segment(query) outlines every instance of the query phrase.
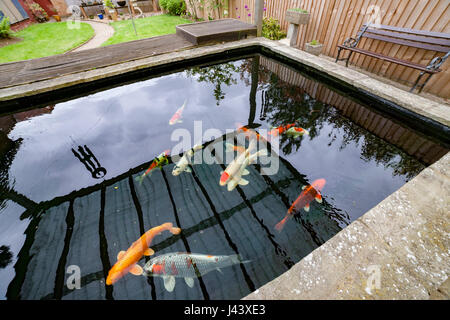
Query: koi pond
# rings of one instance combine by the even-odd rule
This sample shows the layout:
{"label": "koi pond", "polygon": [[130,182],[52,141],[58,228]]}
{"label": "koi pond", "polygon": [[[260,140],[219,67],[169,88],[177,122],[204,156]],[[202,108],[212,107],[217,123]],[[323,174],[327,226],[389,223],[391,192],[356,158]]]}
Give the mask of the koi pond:
{"label": "koi pond", "polygon": [[397,121],[280,62],[258,54],[214,65],[193,67],[186,70],[133,82],[48,105],[0,117],[0,298],[8,299],[240,299],[285,272],[304,257],[410,180],[448,151],[447,145],[416,131]]}

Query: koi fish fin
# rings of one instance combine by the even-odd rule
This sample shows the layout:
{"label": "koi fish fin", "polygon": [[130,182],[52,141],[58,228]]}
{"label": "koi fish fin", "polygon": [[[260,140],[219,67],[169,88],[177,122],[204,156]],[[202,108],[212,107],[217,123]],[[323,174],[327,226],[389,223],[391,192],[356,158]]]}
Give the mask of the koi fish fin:
{"label": "koi fish fin", "polygon": [[306,186],[307,185],[302,186],[301,190],[302,189],[303,191],[306,187]]}
{"label": "koi fish fin", "polygon": [[154,255],[155,251],[153,249],[149,248],[147,248],[144,252],[144,254],[145,256],[149,256]]}
{"label": "koi fish fin", "polygon": [[122,259],[123,255],[124,257],[125,251],[120,251],[117,256],[117,260],[118,260]]}
{"label": "koi fish fin", "polygon": [[190,167],[186,167],[184,171],[190,173],[192,172],[192,169]]}
{"label": "koi fish fin", "polygon": [[130,270],[129,272],[134,275],[139,276],[143,274],[143,269],[139,265],[135,264]]}
{"label": "koi fish fin", "polygon": [[240,185],[248,185],[249,183],[249,181],[245,179],[239,179],[241,180],[237,183]]}
{"label": "koi fish fin", "polygon": [[174,289],[176,281],[174,276],[164,276],[163,278],[164,282],[164,286],[165,288],[168,292],[172,292]]}
{"label": "koi fish fin", "polygon": [[177,235],[178,234],[181,232],[181,228],[176,227],[172,227],[169,231],[173,234]]}
{"label": "koi fish fin", "polygon": [[310,207],[309,203],[305,205],[304,208],[305,211],[308,212],[310,211]]}
{"label": "koi fish fin", "polygon": [[260,157],[264,156],[268,156],[268,151],[267,149],[263,149],[263,150],[258,151],[258,156]]}
{"label": "koi fish fin", "polygon": [[246,169],[244,169],[242,173],[242,175],[248,175],[251,173]]}
{"label": "koi fish fin", "polygon": [[317,193],[315,197],[315,199],[318,203],[322,203],[322,197],[320,193]]}
{"label": "koi fish fin", "polygon": [[234,190],[234,189],[237,185],[236,181],[234,180],[230,180],[232,181],[228,182],[227,186],[227,190],[230,191]]}
{"label": "koi fish fin", "polygon": [[187,285],[191,288],[193,288],[194,284],[194,279],[190,277],[185,277],[184,279]]}

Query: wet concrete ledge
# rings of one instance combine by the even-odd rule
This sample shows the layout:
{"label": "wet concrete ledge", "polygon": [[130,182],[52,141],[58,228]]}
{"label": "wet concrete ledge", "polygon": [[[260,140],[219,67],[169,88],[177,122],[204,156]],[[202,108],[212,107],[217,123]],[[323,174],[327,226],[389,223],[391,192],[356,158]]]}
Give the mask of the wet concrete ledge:
{"label": "wet concrete ledge", "polygon": [[[306,257],[285,273],[243,299],[450,299],[450,282],[448,278],[450,271],[449,247],[450,235],[449,221],[450,207],[450,153],[424,170],[416,177]],[[450,127],[450,107],[391,86],[354,70],[296,49],[262,38],[249,39],[173,52],[58,77],[52,79],[34,82],[30,84],[0,89],[0,102],[79,84],[106,78],[137,70],[252,46],[260,46],[323,72],[363,90],[393,102],[417,114]],[[375,281],[376,288],[369,289],[366,285],[375,283],[369,273],[374,270],[380,274],[379,284]]]}

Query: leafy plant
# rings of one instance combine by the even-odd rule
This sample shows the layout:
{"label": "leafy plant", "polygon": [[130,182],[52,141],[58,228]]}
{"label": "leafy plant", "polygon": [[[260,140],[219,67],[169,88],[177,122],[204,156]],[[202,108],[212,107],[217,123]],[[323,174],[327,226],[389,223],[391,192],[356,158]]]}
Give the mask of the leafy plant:
{"label": "leafy plant", "polygon": [[114,4],[113,6],[112,0],[103,0],[103,5],[108,8],[113,9],[114,9]]}
{"label": "leafy plant", "polygon": [[5,16],[0,22],[0,38],[9,38],[11,37],[11,33],[9,17],[7,17]]}
{"label": "leafy plant", "polygon": [[304,14],[308,13],[308,11],[300,8],[291,8],[293,9],[288,9],[288,11],[293,11],[302,13],[306,13]]}
{"label": "leafy plant", "polygon": [[167,10],[168,10],[167,7],[168,9],[168,4],[169,0],[159,0],[159,5],[162,9]]}
{"label": "leafy plant", "polygon": [[308,44],[313,45],[318,45],[321,43],[317,40],[313,40]]}
{"label": "leafy plant", "polygon": [[279,40],[285,37],[286,37],[286,33],[282,30],[278,20],[274,18],[263,18],[262,36],[272,40]]}
{"label": "leafy plant", "polygon": [[27,0],[26,3],[31,11],[36,20],[40,23],[45,22],[49,20],[48,15],[45,11],[40,5],[36,3],[31,0]]}
{"label": "leafy plant", "polygon": [[183,1],[185,0],[169,0],[168,5],[168,9],[169,14],[176,15],[180,15],[185,14],[186,10],[186,3]]}

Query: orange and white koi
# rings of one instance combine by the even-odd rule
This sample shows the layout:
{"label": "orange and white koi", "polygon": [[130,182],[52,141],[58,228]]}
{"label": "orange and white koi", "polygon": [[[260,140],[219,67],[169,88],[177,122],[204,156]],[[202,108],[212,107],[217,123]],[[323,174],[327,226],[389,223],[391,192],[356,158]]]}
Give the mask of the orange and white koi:
{"label": "orange and white koi", "polygon": [[286,135],[294,137],[294,138],[305,135],[309,135],[309,132],[306,130],[300,127],[292,127],[285,132]]}
{"label": "orange and white koi", "polygon": [[170,151],[170,149],[168,149],[164,151],[153,160],[149,167],[142,175],[135,178],[135,180],[142,184],[143,180],[147,175],[151,175],[153,171],[157,168],[161,169],[163,165],[168,163],[168,158]]}
{"label": "orange and white koi", "polygon": [[176,112],[172,117],[169,122],[169,125],[173,125],[177,123],[181,123],[182,121],[182,114],[187,102],[187,98],[184,103]]}
{"label": "orange and white koi", "polygon": [[275,226],[276,230],[280,232],[283,228],[286,222],[297,212],[303,208],[308,213],[310,209],[310,203],[314,198],[317,202],[322,203],[322,197],[320,192],[325,185],[326,181],[325,179],[319,179],[314,181],[311,185],[303,186],[302,191],[297,199],[296,199],[288,210],[285,217]]}
{"label": "orange and white koi", "polygon": [[232,152],[237,151],[235,152],[242,153],[246,151],[244,150],[246,150],[244,146],[237,146],[230,143],[225,143],[225,151],[228,152]]}
{"label": "orange and white koi", "polygon": [[227,191],[231,191],[235,189],[237,185],[246,185],[250,182],[249,181],[242,178],[243,175],[247,175],[251,173],[246,169],[248,165],[256,161],[257,157],[261,156],[265,156],[268,154],[267,149],[264,149],[257,152],[246,157],[238,172],[233,176],[229,180],[227,184]]}
{"label": "orange and white koi", "polygon": [[154,237],[164,231],[169,231],[173,234],[178,234],[181,232],[181,228],[173,227],[172,223],[165,223],[149,230],[130,246],[127,251],[120,251],[117,256],[117,261],[110,270],[107,277],[106,282],[107,285],[111,285],[128,273],[132,273],[134,275],[142,275],[143,269],[137,263],[144,255],[149,256],[154,254],[154,251],[149,247]]}
{"label": "orange and white koi", "polygon": [[270,131],[269,130],[268,135],[275,136],[277,136],[285,132],[290,129],[290,128],[295,127],[295,123],[294,123],[286,125],[282,126],[281,126],[274,128]]}
{"label": "orange and white koi", "polygon": [[256,146],[256,139],[251,139],[247,150],[239,155],[232,161],[221,175],[219,183],[222,187],[223,186],[229,182],[232,177],[238,173],[241,167],[245,160],[250,154],[250,153]]}
{"label": "orange and white koi", "polygon": [[179,253],[168,253],[153,258],[145,264],[143,274],[147,276],[158,277],[162,277],[164,281],[164,286],[167,291],[172,292],[175,286],[176,278],[183,278],[188,286],[192,288],[194,285],[194,277],[203,276],[208,273],[215,270],[222,272],[221,269],[232,265],[251,262],[248,260],[243,262],[238,255],[232,255],[228,256],[224,255],[211,255],[177,252]]}

